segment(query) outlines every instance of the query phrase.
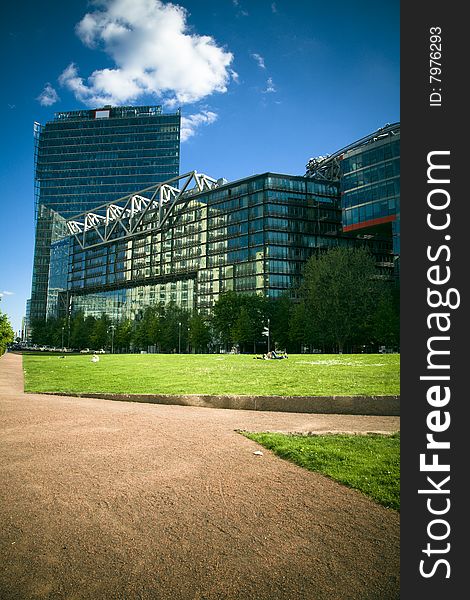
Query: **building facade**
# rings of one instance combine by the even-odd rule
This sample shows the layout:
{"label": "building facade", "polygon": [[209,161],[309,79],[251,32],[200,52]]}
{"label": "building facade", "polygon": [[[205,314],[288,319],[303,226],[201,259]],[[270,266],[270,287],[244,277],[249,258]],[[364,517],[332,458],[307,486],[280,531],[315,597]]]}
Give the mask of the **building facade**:
{"label": "building facade", "polygon": [[[133,318],[148,304],[175,302],[185,309],[208,313],[221,293],[231,290],[241,293],[260,293],[268,297],[277,297],[300,284],[303,263],[318,249],[330,247],[346,241],[338,239],[341,215],[337,183],[309,180],[303,177],[266,173],[230,183],[220,180],[204,191],[191,190],[176,202],[169,217],[161,228],[153,227],[155,216],[151,211],[136,235],[123,235],[122,239],[103,242],[99,234],[106,224],[87,230],[87,239],[83,242],[82,231],[52,245],[51,281],[62,282],[62,294],[69,297],[58,306],[69,307],[72,313],[80,311],[87,315],[99,316],[104,312],[114,319]],[[57,302],[51,295],[49,302],[51,307]]]}
{"label": "building facade", "polygon": [[[160,205],[153,200],[165,189],[166,184],[130,196],[120,207],[116,203],[103,208],[101,212],[85,213],[68,222],[69,235],[52,245],[48,309],[51,315],[65,316],[79,312],[97,317],[105,313],[115,321],[138,318],[147,305],[173,302],[187,310],[208,314],[221,294],[227,291],[248,294],[256,293],[272,298],[291,293],[300,285],[304,263],[314,254],[339,245],[370,245],[373,251],[388,258],[389,264],[393,265],[391,243],[367,242],[341,234],[341,204],[338,183],[280,174],[266,173],[229,183],[206,178],[208,185],[203,189],[191,189],[182,192],[163,218],[159,217]],[[139,199],[140,204],[133,214],[130,207]],[[131,219],[138,224],[132,229]],[[148,202],[142,204],[146,193]]]}
{"label": "building facade", "polygon": [[345,235],[365,239],[374,239],[378,242],[393,240],[393,250],[395,275],[398,275],[400,250],[400,122],[387,125],[373,133],[349,145],[330,156],[311,159],[307,165],[307,176],[325,178],[338,182],[341,196],[342,219],[342,231]]}
{"label": "building facade", "polygon": [[393,238],[393,248],[395,256],[400,256],[400,126],[397,124],[387,132],[376,136],[368,142],[345,152],[341,161],[341,176],[340,181],[343,231]]}
{"label": "building facade", "polygon": [[65,220],[78,213],[92,209],[120,198],[132,192],[179,175],[180,113],[163,114],[160,106],[130,107],[106,107],[99,109],[56,113],[54,119],[44,125],[35,124],[35,209],[36,231],[31,298],[29,304],[29,320],[44,319],[47,315],[47,304],[49,284],[50,250],[51,244],[63,237]]}
{"label": "building facade", "polygon": [[[229,291],[275,298],[284,294],[293,295],[301,282],[304,263],[313,255],[336,246],[367,246],[374,255],[379,271],[389,278],[396,270],[399,253],[399,123],[386,127],[328,157],[310,160],[306,176],[265,173],[228,183],[225,179],[216,180],[195,172],[158,179],[135,180],[127,197],[102,196],[99,205],[90,205],[84,200],[77,201],[70,212],[39,204],[37,221],[46,220],[49,236],[44,238],[44,250],[47,255],[45,314],[49,317],[65,317],[80,313],[97,317],[105,313],[114,321],[139,318],[147,305],[173,302],[187,310],[208,314],[222,293]],[[178,130],[168,142],[179,141],[179,115],[175,118]]]}

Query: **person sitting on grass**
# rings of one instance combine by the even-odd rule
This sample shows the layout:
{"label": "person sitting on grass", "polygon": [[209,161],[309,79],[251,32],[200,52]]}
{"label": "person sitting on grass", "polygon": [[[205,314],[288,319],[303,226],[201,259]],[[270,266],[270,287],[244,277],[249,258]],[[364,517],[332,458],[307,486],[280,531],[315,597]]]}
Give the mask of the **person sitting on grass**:
{"label": "person sitting on grass", "polygon": [[256,356],[252,358],[256,359],[267,360],[276,359],[278,360],[283,359],[287,359],[288,357],[287,352],[283,351],[285,352],[283,354],[279,354],[277,351],[273,350],[266,353],[261,357],[262,356]]}

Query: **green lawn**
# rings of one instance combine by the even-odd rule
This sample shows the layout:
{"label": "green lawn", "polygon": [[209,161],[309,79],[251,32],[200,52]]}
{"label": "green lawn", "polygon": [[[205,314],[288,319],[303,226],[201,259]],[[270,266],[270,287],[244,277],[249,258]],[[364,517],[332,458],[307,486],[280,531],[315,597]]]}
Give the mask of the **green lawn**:
{"label": "green lawn", "polygon": [[367,435],[330,435],[316,436],[288,435],[273,433],[243,433],[249,438],[259,443],[281,457],[310,470],[324,474],[341,483],[362,492],[385,507],[400,510],[400,434],[386,435],[371,434]]}
{"label": "green lawn", "polygon": [[334,395],[399,395],[399,355],[292,355],[286,360],[270,361],[256,360],[250,355],[101,355],[99,363],[91,363],[91,355],[68,355],[64,358],[54,355],[24,355],[25,391],[34,392],[89,393],[93,392],[163,394],[208,394],[329,396]]}

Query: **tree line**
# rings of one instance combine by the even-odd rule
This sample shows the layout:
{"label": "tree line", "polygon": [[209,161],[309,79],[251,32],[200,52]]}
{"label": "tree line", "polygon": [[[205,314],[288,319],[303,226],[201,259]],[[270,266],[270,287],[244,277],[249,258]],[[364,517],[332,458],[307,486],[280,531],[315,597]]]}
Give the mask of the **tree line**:
{"label": "tree line", "polygon": [[32,343],[59,347],[64,345],[76,349],[111,349],[116,352],[141,351],[166,352],[215,352],[235,347],[241,352],[265,353],[267,346],[266,328],[268,328],[271,346],[293,352],[318,350],[323,352],[364,351],[377,351],[379,346],[399,348],[399,292],[397,284],[379,275],[373,257],[363,248],[335,248],[324,254],[311,257],[306,263],[302,285],[293,297],[287,294],[276,298],[267,298],[261,295],[229,292],[220,295],[209,316],[184,310],[173,303],[146,306],[133,320],[126,319],[113,323],[105,313],[98,318],[77,313],[68,319],[54,319],[32,323]]}

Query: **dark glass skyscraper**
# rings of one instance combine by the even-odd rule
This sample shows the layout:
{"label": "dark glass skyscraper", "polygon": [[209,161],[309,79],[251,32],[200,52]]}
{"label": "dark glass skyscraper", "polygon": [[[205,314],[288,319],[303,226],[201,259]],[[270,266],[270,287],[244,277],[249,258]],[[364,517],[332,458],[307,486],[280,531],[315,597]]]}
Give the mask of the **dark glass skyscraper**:
{"label": "dark glass skyscraper", "polygon": [[44,125],[35,124],[35,205],[36,235],[29,320],[46,318],[46,314],[51,244],[63,234],[64,219],[118,199],[130,193],[179,175],[180,113],[163,114],[160,106],[122,107],[107,107],[99,109],[56,113],[54,119]]}

